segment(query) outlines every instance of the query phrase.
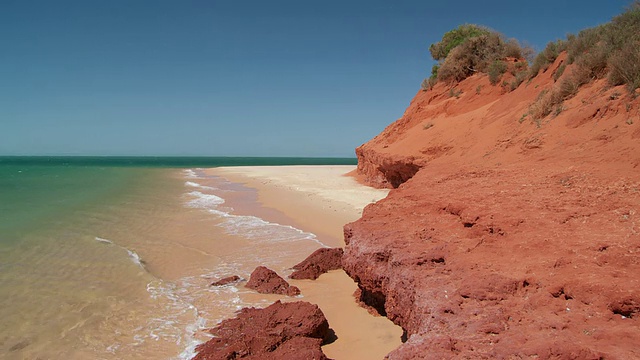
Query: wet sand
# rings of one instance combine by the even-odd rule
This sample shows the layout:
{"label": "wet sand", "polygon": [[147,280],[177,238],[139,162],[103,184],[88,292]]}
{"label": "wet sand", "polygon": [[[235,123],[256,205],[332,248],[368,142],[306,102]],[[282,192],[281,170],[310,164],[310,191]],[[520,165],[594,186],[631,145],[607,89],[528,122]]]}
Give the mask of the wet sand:
{"label": "wet sand", "polygon": [[[256,213],[262,218],[285,225],[289,225],[315,234],[322,243],[332,247],[343,247],[343,225],[359,218],[365,206],[386,196],[388,190],[380,190],[367,187],[344,175],[355,168],[353,166],[270,166],[266,167],[240,167],[207,169],[207,174],[222,177],[232,182],[242,184],[257,191],[256,201],[248,201],[243,204],[234,203],[234,208],[240,213]],[[291,284],[300,287],[305,300],[319,305],[337,336],[336,341],[323,347],[325,354],[332,359],[381,359],[389,352],[401,344],[402,329],[385,318],[373,316],[355,302],[353,295],[358,286],[341,270],[325,274],[316,280],[290,280]],[[290,259],[292,265],[304,259]]]}

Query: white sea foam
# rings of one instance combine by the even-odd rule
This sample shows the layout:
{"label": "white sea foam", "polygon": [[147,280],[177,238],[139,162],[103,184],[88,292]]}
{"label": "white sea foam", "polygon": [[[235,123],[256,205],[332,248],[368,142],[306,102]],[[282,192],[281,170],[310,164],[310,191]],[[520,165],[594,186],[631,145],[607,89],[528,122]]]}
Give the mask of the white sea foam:
{"label": "white sea foam", "polygon": [[116,352],[116,350],[118,350],[120,346],[119,344],[112,344],[106,348],[106,351],[112,354],[115,354]]}
{"label": "white sea foam", "polygon": [[183,351],[177,356],[177,359],[184,360],[188,360],[193,358],[197,355],[196,348],[202,342],[198,340],[192,335],[197,331],[205,328],[206,324],[206,319],[202,317],[198,317],[198,319],[194,323],[187,326],[185,330],[186,337],[185,342],[185,347]]}
{"label": "white sea foam", "polygon": [[[145,324],[134,329],[131,346],[139,346],[146,343],[165,342],[171,342],[176,344],[182,351],[171,359],[182,360],[190,359],[197,355],[196,347],[207,339],[207,335],[203,330],[209,327],[209,323],[217,323],[228,317],[241,308],[261,305],[241,300],[240,295],[252,292],[250,290],[240,291],[235,286],[217,287],[210,287],[206,286],[209,277],[218,277],[222,274],[236,273],[237,266],[221,265],[207,275],[185,277],[174,282],[170,282],[156,279],[147,284],[146,289],[150,297],[160,306],[160,311],[154,312],[154,316],[150,317]],[[193,304],[204,296],[209,297],[211,292],[219,295],[211,303],[214,310],[218,316],[214,316],[206,312],[202,312]],[[107,353],[116,354],[121,351],[121,344],[111,344],[106,349]],[[119,247],[116,243],[101,238],[95,240]],[[137,258],[135,252],[128,252],[132,258]]]}
{"label": "white sea foam", "polygon": [[204,209],[214,215],[223,219],[219,226],[223,228],[228,234],[242,236],[249,239],[262,241],[272,243],[306,240],[315,242],[324,247],[328,247],[317,239],[316,235],[312,233],[303,231],[294,227],[270,222],[259,217],[247,215],[236,215],[231,213],[232,208],[220,209],[219,206],[225,203],[224,199],[218,196],[197,191],[192,191],[187,194],[193,198],[186,203],[187,207]]}
{"label": "white sea foam", "polygon": [[116,244],[112,241],[111,240],[99,237],[95,237],[95,240],[101,243],[112,245],[114,245],[126,251],[132,261],[141,268],[145,269],[144,265],[144,261],[141,258],[136,252],[119,245]]}
{"label": "white sea foam", "polygon": [[144,269],[144,264],[142,260],[139,255],[135,252],[131,250],[124,248],[126,250],[133,262],[143,269]]}
{"label": "white sea foam", "polygon": [[216,190],[218,189],[213,187],[202,185],[201,184],[191,181],[186,181],[184,186],[198,188],[208,190]]}
{"label": "white sea foam", "polygon": [[[318,240],[315,234],[303,231],[294,227],[270,222],[258,217],[252,216],[236,215],[224,213],[225,221],[220,224],[228,234],[242,236],[249,239],[255,240],[259,240],[271,243],[288,242],[302,240],[308,240],[313,241],[321,245],[327,247],[323,243]],[[216,211],[217,216],[222,212]]]}
{"label": "white sea foam", "polygon": [[95,240],[102,243],[109,244],[113,244],[113,242],[107,239],[102,238],[98,237],[95,237]]}
{"label": "white sea foam", "polygon": [[196,199],[190,200],[187,204],[188,207],[206,209],[211,209],[216,207],[224,203],[224,199],[212,194],[206,194],[199,191],[194,191],[187,193]]}
{"label": "white sea foam", "polygon": [[186,177],[189,178],[198,178],[197,174],[196,173],[193,169],[187,169],[183,171]]}
{"label": "white sea foam", "polygon": [[[199,342],[194,335],[198,330],[205,328],[206,322],[192,302],[195,296],[192,292],[194,286],[187,278],[179,280],[177,284],[169,283],[159,280],[147,284],[147,291],[154,300],[164,299],[166,303],[164,311],[159,313],[160,317],[150,318],[145,329],[146,335],[142,336],[141,340],[148,339],[156,341],[161,339],[173,342],[184,349],[177,359],[189,359],[195,356],[195,348]],[[185,317],[192,320],[185,325]]]}
{"label": "white sea foam", "polygon": [[[174,342],[184,350],[174,359],[192,359],[196,354],[195,348],[206,339],[202,338],[205,333],[201,331],[207,328],[210,323],[215,324],[231,315],[240,308],[261,305],[259,304],[242,301],[241,295],[252,292],[248,290],[240,291],[236,286],[210,287],[205,285],[212,278],[217,278],[233,273],[241,273],[237,265],[221,264],[210,272],[199,276],[185,277],[173,283],[166,282],[159,280],[151,282],[147,285],[147,291],[154,300],[167,300],[165,310],[156,317],[149,320],[147,326],[139,331],[146,334],[141,336],[137,339],[143,343],[145,339],[156,340],[161,339]],[[217,317],[192,305],[204,296],[218,315]],[[186,325],[184,320],[186,316],[190,320]],[[211,298],[211,293],[218,295]]]}

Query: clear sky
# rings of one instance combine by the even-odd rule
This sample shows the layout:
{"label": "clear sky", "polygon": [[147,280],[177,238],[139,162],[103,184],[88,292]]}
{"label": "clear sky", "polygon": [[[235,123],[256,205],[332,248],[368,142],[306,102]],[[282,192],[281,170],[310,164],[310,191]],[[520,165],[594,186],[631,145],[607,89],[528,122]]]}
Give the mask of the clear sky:
{"label": "clear sky", "polygon": [[448,1],[343,1],[141,0],[98,0],[58,1],[0,0],[0,155],[194,155],[227,156],[354,156],[354,148],[373,137],[402,114],[433,65],[427,46],[440,39],[443,33],[463,23],[482,24],[542,50],[547,42],[605,22],[623,11],[629,0]]}

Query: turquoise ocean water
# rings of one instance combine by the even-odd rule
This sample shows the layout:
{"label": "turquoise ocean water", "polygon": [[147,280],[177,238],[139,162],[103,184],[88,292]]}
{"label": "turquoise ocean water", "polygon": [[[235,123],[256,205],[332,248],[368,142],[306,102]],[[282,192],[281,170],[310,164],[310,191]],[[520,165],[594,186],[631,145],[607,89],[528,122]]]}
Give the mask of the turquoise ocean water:
{"label": "turquoise ocean water", "polygon": [[[234,215],[233,209],[225,206],[225,197],[232,197],[241,189],[218,178],[206,175],[202,168],[223,166],[264,165],[355,165],[355,159],[303,158],[31,157],[0,157],[0,359],[100,359],[189,358],[193,353],[193,346],[203,338],[198,331],[241,307],[260,300],[233,287],[217,290],[206,288],[209,280],[231,272],[246,276],[256,264],[272,261],[274,267],[285,266],[270,258],[269,253],[298,251],[302,254],[317,246],[314,236],[293,228],[270,223],[258,218]],[[263,245],[264,251],[256,252]]]}

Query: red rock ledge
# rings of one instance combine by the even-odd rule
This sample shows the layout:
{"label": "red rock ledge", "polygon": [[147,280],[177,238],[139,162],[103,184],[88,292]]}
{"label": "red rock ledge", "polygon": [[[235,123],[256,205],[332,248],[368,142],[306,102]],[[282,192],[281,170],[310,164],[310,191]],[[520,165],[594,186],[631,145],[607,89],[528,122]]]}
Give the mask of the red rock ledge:
{"label": "red rock ledge", "polygon": [[392,191],[387,199],[366,208],[362,219],[345,227],[347,245],[343,262],[345,271],[359,283],[362,299],[405,329],[408,341],[390,355],[389,359],[496,358],[580,359],[621,359],[640,358],[640,242],[636,223],[628,219],[640,203],[640,193],[621,181],[586,172],[560,174],[528,169],[447,172],[433,169],[417,174],[406,187]]}
{"label": "red rock ledge", "polygon": [[330,360],[322,353],[321,346],[329,334],[329,325],[321,310],[315,305],[305,302],[282,303],[278,301],[265,309],[247,308],[241,310],[236,318],[225,320],[210,331],[214,338],[195,348],[198,353],[193,359],[199,360],[241,359],[254,360]]}

